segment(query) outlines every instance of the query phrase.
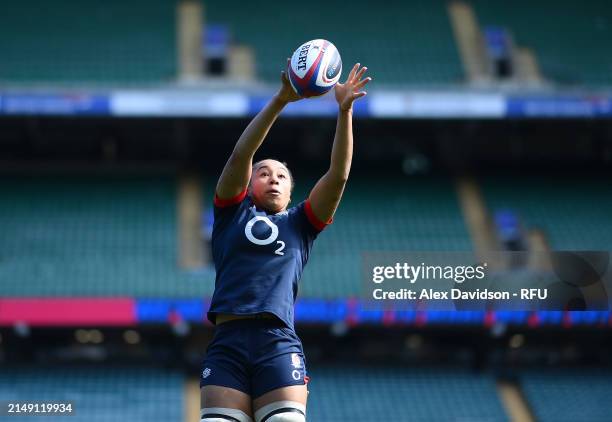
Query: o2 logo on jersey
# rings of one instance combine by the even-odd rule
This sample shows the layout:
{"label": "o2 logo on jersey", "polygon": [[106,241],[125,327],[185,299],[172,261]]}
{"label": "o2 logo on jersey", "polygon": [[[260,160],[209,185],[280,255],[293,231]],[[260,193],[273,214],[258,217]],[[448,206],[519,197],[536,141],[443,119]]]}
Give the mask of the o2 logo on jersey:
{"label": "o2 logo on jersey", "polygon": [[[279,246],[275,251],[275,254],[280,255],[284,255],[285,241],[277,240],[279,232],[278,226],[271,221],[266,215],[256,215],[250,220],[249,220],[245,226],[245,234],[248,240],[253,243],[260,246],[264,245],[268,245],[276,241]],[[264,239],[260,239],[254,236],[253,232],[253,228],[255,224],[260,221],[264,223],[271,229],[271,231],[268,237]]]}

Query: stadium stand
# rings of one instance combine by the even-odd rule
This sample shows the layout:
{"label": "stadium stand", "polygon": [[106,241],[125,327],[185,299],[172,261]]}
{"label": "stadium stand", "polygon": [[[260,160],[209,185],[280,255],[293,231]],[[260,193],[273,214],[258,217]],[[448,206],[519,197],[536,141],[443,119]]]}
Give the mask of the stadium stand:
{"label": "stadium stand", "polygon": [[175,178],[162,176],[57,177],[3,177],[0,181],[0,224],[3,228],[3,240],[0,244],[0,295],[5,296],[123,296],[146,297],[202,297],[212,294],[213,271],[197,273],[179,272],[177,261],[176,184]]}
{"label": "stadium stand", "polygon": [[521,379],[522,390],[537,420],[542,422],[563,421],[585,421],[598,422],[609,421],[612,414],[612,404],[609,399],[612,392],[612,373],[599,369],[577,368],[573,369],[540,369],[528,371],[522,374]]}
{"label": "stadium stand", "polygon": [[[3,296],[116,296],[149,297],[203,297],[212,295],[214,272],[210,266],[199,272],[179,271],[177,263],[176,180],[163,176],[113,177],[82,177],[78,182],[73,178],[59,176],[48,178],[4,177],[0,182],[0,223],[4,228],[4,239],[0,246],[0,277],[3,281],[0,291]],[[358,179],[351,181],[332,228],[321,235],[313,251],[310,265],[306,267],[301,294],[306,297],[337,298],[360,295],[359,277],[361,252],[369,250],[471,250],[470,240],[450,181],[443,179],[416,179],[412,182],[393,182],[382,185]],[[294,197],[294,203],[306,197],[314,182],[299,180]],[[212,191],[208,190],[205,198],[211,198]],[[214,183],[205,183],[210,190]]]}
{"label": "stadium stand", "polygon": [[0,37],[5,41],[0,44],[0,55],[2,62],[0,69],[0,81],[19,83],[43,82],[64,83],[93,82],[134,82],[141,83],[170,81],[176,76],[176,35],[175,2],[168,0],[152,2],[145,0],[126,1],[112,0],[101,3],[72,0],[52,3],[41,0],[33,0],[28,2],[5,2],[0,17]]}
{"label": "stadium stand", "polygon": [[[125,420],[158,422],[184,421],[184,398],[183,394],[184,376],[179,372],[148,368],[103,366],[104,368],[88,366],[81,367],[29,367],[25,368],[13,367],[0,369],[0,399],[4,402],[13,402],[17,401],[30,402],[34,399],[43,399],[49,402],[71,402],[74,413],[69,419],[75,422],[112,422]],[[20,415],[19,421],[39,421],[40,415],[26,416]]]}
{"label": "stadium stand", "polygon": [[612,29],[609,18],[612,13],[612,4],[604,0],[597,0],[580,3],[579,8],[574,0],[546,0],[535,2],[524,0],[509,2],[501,2],[482,0],[469,0],[476,12],[480,25],[502,25],[510,29],[517,44],[532,48],[537,56],[539,64],[545,77],[559,83],[590,85],[609,85],[612,81],[612,58],[606,53],[612,40]]}
{"label": "stadium stand", "polygon": [[[463,79],[463,72],[444,3],[422,0],[411,2],[409,6],[399,1],[386,2],[384,8],[377,8],[375,15],[368,16],[367,12],[372,6],[371,2],[357,0],[348,8],[343,3],[311,2],[297,13],[292,3],[277,1],[261,3],[245,3],[238,7],[228,2],[204,2],[206,21],[212,24],[224,23],[229,26],[235,42],[252,46],[255,52],[258,77],[269,82],[277,82],[286,57],[303,42],[316,37],[326,38],[334,43],[341,53],[346,74],[354,62],[360,61],[368,66],[376,76],[377,83],[430,85],[460,83]],[[342,22],[355,22],[355,25],[342,25]],[[414,36],[420,33],[426,33],[427,37]],[[290,37],[274,35],[291,33]]]}
{"label": "stadium stand", "polygon": [[552,249],[561,250],[609,250],[612,243],[612,228],[609,223],[609,219],[612,214],[612,199],[607,181],[599,179],[590,179],[571,177],[546,178],[541,176],[535,177],[498,177],[488,177],[482,180],[484,196],[489,208],[492,212],[503,209],[514,210],[527,228],[539,228],[545,232]]}
{"label": "stadium stand", "polygon": [[318,421],[423,421],[508,421],[496,392],[495,380],[491,376],[471,373],[465,370],[443,368],[369,367],[364,365],[351,367],[337,365],[311,368],[309,372],[311,376],[308,414],[309,420]]}

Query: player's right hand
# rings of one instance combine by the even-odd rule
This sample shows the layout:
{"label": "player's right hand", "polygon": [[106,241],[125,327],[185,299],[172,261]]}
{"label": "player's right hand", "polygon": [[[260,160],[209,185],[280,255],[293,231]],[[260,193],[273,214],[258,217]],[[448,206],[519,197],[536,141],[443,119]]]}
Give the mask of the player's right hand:
{"label": "player's right hand", "polygon": [[[286,103],[297,101],[303,99],[303,98],[296,93],[288,79],[287,70],[281,71],[281,87],[276,95],[278,99]],[[290,59],[287,57],[287,69],[289,68],[290,63]]]}

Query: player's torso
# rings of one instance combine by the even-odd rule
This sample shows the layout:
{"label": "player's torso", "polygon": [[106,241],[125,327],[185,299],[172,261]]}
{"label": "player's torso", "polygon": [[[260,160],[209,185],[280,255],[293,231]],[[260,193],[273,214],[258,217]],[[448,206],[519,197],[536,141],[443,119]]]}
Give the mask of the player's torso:
{"label": "player's torso", "polygon": [[239,208],[231,220],[224,222],[223,227],[217,227],[213,232],[213,251],[217,271],[223,271],[224,267],[232,263],[242,265],[241,272],[257,274],[264,270],[269,271],[273,269],[281,272],[287,265],[300,267],[303,263],[305,243],[295,216],[291,209],[277,214],[270,214],[258,209],[247,200]]}

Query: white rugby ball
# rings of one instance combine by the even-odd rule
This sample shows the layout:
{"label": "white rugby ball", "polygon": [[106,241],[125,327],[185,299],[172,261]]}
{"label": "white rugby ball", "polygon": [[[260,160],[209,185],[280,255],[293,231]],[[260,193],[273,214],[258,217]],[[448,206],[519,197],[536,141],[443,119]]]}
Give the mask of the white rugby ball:
{"label": "white rugby ball", "polygon": [[322,39],[315,39],[302,44],[292,55],[288,71],[289,80],[293,88],[297,94],[303,97],[311,97],[323,95],[331,89],[340,79],[342,68],[342,63],[340,55],[335,46],[329,41]]}

